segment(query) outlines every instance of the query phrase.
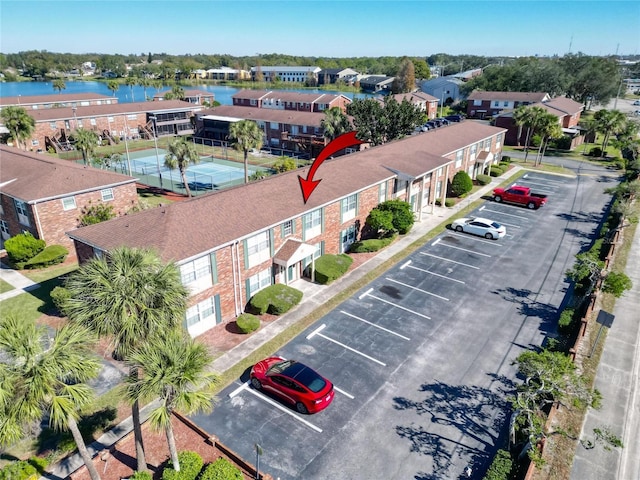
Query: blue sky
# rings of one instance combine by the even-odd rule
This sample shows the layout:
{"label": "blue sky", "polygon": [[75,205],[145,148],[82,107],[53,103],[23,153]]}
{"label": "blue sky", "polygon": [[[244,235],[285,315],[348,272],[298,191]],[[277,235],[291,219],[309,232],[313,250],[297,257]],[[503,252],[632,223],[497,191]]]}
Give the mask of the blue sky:
{"label": "blue sky", "polygon": [[413,56],[424,57],[437,53],[495,56],[563,55],[568,52],[595,55],[640,53],[640,0],[596,1],[576,0],[562,1],[412,0],[275,1],[215,0],[140,0],[14,1],[0,0],[0,53],[13,53],[28,50],[43,50],[62,53],[110,53],[227,54],[238,56],[272,53],[306,56],[337,57],[368,56]]}

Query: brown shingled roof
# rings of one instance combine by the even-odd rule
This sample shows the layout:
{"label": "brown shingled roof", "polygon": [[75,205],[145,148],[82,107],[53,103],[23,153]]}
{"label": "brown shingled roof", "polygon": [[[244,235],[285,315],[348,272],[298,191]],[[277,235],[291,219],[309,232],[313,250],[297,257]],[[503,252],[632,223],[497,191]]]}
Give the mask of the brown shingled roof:
{"label": "brown shingled roof", "polygon": [[29,203],[41,200],[68,196],[77,193],[116,186],[136,182],[135,178],[113,172],[54,158],[46,154],[36,154],[22,151],[14,147],[0,146],[0,191],[5,194]]}
{"label": "brown shingled roof", "polygon": [[544,92],[507,92],[485,91],[474,91],[468,96],[468,100],[487,100],[491,101],[495,100],[508,101],[528,102],[530,103],[541,102],[547,98],[548,94]]}
{"label": "brown shingled roof", "polygon": [[583,111],[584,105],[580,103],[566,97],[556,97],[544,103],[544,105],[549,106],[566,114],[570,115],[574,115]]}
{"label": "brown shingled roof", "polygon": [[107,251],[122,246],[156,248],[164,261],[181,261],[217,248],[326,205],[395,176],[389,168],[413,176],[423,175],[453,161],[433,153],[432,148],[449,152],[506,130],[469,121],[432,132],[428,132],[348,155],[325,161],[313,178],[322,180],[305,205],[300,189],[298,176],[307,177],[309,167],[284,173],[262,180],[129,215],[75,230],[67,235],[82,242]]}
{"label": "brown shingled roof", "polygon": [[214,115],[223,117],[240,118],[250,120],[276,122],[285,124],[304,125],[317,127],[321,127],[321,122],[325,117],[325,113],[315,112],[307,112],[291,110],[283,110],[267,108],[260,108],[240,106],[219,105],[213,109],[199,112],[199,115]]}
{"label": "brown shingled roof", "polygon": [[106,95],[95,93],[83,93],[63,94],[53,93],[49,95],[17,96],[7,97],[0,97],[0,105],[21,105],[26,106],[35,104],[76,102],[98,100],[103,101],[108,99],[112,99],[117,102],[117,98]]}

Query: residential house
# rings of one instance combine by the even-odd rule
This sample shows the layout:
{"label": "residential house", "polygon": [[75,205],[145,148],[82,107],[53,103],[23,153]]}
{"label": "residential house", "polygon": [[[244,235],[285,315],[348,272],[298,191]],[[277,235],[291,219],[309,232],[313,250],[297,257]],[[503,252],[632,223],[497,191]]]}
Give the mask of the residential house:
{"label": "residential house", "polygon": [[438,116],[438,98],[420,91],[416,91],[415,92],[396,94],[390,96],[401,104],[404,99],[423,110],[430,120]]}
{"label": "residential house", "polygon": [[48,245],[61,244],[69,250],[68,260],[76,260],[76,252],[73,243],[66,233],[79,227],[84,208],[90,205],[106,204],[113,207],[113,213],[119,216],[126,214],[138,203],[135,178],[116,173],[109,170],[103,170],[52,157],[46,154],[36,154],[5,146],[0,146],[0,234],[2,243],[11,237],[28,231],[36,238],[43,239]]}
{"label": "residential house", "polygon": [[[578,126],[584,105],[566,97],[557,97],[538,103],[532,104],[532,106],[537,106],[556,116],[565,136],[569,141],[569,148],[573,149],[584,143],[584,131]],[[505,144],[513,146],[524,145],[526,141],[526,128],[520,128],[513,120],[513,111],[501,114],[495,117],[495,125],[499,127],[508,129],[505,135]],[[520,137],[518,140],[518,133],[520,133]]]}
{"label": "residential house", "polygon": [[202,109],[201,106],[178,100],[166,100],[162,102],[143,102],[79,106],[31,110],[26,111],[35,121],[35,131],[27,142],[32,150],[47,150],[51,148],[57,152],[68,150],[72,147],[69,138],[73,131],[81,128],[93,130],[103,139],[111,142],[126,135],[132,137],[152,138],[156,136],[181,135],[192,134],[194,130],[191,121],[191,116]]}
{"label": "residential house", "polygon": [[[444,201],[448,185],[457,171],[464,170],[473,173],[483,166],[500,161],[504,130],[476,122],[464,122],[325,161],[316,175],[322,181],[305,203],[300,191],[298,176],[306,177],[309,169],[287,172],[258,181],[130,215],[69,232],[81,262],[121,246],[154,248],[165,262],[176,261],[190,298],[184,324],[192,336],[198,335],[221,323],[231,321],[244,311],[247,301],[260,290],[275,283],[293,285],[312,270],[315,259],[321,255],[347,252],[351,244],[359,238],[368,215],[379,203],[389,199],[398,199],[410,202],[418,222],[426,215],[435,200]],[[269,111],[280,114],[293,112]]]}
{"label": "residential house", "polygon": [[359,79],[360,88],[365,92],[374,93],[386,94],[391,92],[393,82],[395,79],[395,77],[390,77],[382,75],[369,75],[371,76],[366,76]]}
{"label": "residential house", "polygon": [[346,96],[341,94],[315,93],[302,93],[290,91],[269,91],[261,90],[243,89],[232,96],[232,101],[234,106],[243,106],[256,108],[260,108],[321,113],[333,107],[337,107],[346,113],[346,107],[353,101]]}
{"label": "residential house", "polygon": [[251,72],[245,70],[239,69],[235,69],[225,66],[217,68],[212,68],[207,70],[206,73],[207,74],[206,78],[213,80],[231,81],[240,80],[251,80]]}
{"label": "residential house", "polygon": [[261,72],[263,77],[263,81],[268,82],[273,82],[277,80],[286,83],[310,83],[317,86],[318,78],[318,73],[322,70],[316,66],[257,66],[251,68],[251,77],[253,81],[256,81],[258,73]]}
{"label": "residential house", "polygon": [[[204,90],[190,89],[184,91],[184,96],[183,100],[192,104],[199,105],[204,105],[205,103],[209,105],[213,105],[215,98],[215,94]],[[166,91],[159,92],[153,96],[153,101],[165,101],[166,94],[171,94],[172,97],[172,90],[164,90]]]}
{"label": "residential house", "polygon": [[464,81],[453,76],[443,76],[421,82],[420,86],[420,90],[438,99],[440,107],[441,106],[459,102],[462,98],[460,90],[460,86],[464,84]]}
{"label": "residential house", "polygon": [[18,106],[24,108],[28,111],[31,110],[37,110],[66,107],[75,107],[95,105],[112,105],[118,103],[118,99],[115,97],[94,93],[76,93],[74,94],[55,94],[47,95],[25,96],[0,97],[0,110],[5,107],[10,106]]}
{"label": "residential house", "polygon": [[488,117],[494,117],[501,114],[515,110],[519,106],[532,104],[549,101],[551,97],[546,92],[505,92],[483,91],[473,91],[467,98],[467,117],[482,119]]}
{"label": "residential house", "polygon": [[337,82],[341,82],[345,84],[353,84],[357,80],[359,73],[353,69],[347,68],[335,68],[331,69],[324,69],[318,72],[318,85],[325,85],[336,84]]}
{"label": "residential house", "polygon": [[264,134],[263,145],[278,152],[311,157],[315,157],[327,143],[325,139],[321,122],[325,117],[324,113],[320,113],[289,110],[280,110],[268,108],[258,108],[242,106],[222,106],[200,112],[196,116],[196,136],[217,141],[225,142],[229,141],[229,131],[231,124],[243,120],[252,120],[256,122]]}

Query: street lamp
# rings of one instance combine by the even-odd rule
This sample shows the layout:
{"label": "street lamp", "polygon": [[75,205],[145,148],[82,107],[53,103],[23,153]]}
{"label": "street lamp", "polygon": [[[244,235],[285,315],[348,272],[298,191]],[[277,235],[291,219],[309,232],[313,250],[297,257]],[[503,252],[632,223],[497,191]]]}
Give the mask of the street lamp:
{"label": "street lamp", "polygon": [[163,188],[163,181],[161,172],[160,167],[160,163],[158,151],[157,138],[157,132],[156,125],[157,117],[155,116],[151,116],[149,117],[153,122],[153,128],[154,140],[156,156],[158,173],[160,181],[160,188]]}

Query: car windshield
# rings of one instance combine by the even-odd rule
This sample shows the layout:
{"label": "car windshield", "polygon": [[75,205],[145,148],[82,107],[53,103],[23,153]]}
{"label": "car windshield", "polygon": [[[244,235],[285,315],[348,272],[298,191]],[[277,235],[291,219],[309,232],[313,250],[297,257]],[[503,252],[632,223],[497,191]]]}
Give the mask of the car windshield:
{"label": "car windshield", "polygon": [[315,393],[320,392],[326,385],[326,381],[316,372],[310,368],[298,362],[290,362],[290,365],[281,373],[284,375],[295,380],[310,390]]}

